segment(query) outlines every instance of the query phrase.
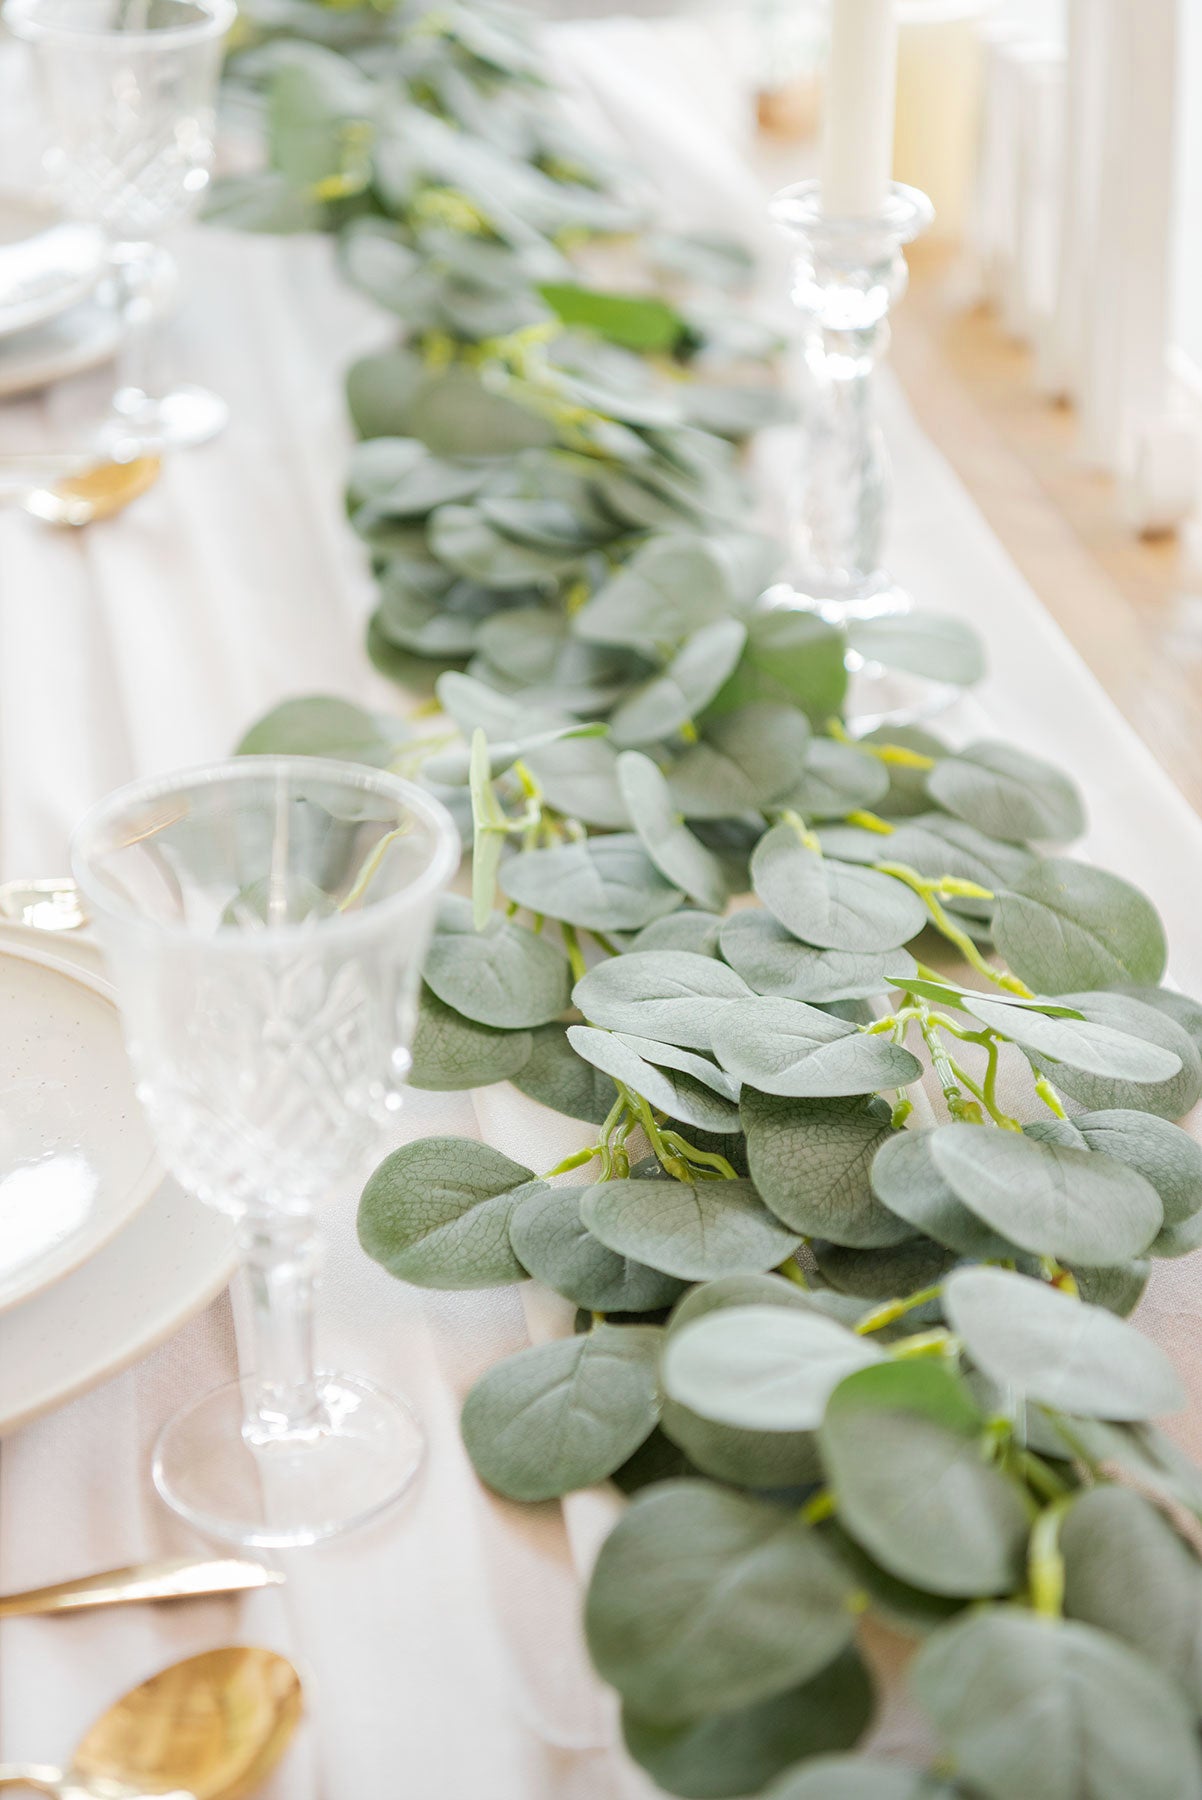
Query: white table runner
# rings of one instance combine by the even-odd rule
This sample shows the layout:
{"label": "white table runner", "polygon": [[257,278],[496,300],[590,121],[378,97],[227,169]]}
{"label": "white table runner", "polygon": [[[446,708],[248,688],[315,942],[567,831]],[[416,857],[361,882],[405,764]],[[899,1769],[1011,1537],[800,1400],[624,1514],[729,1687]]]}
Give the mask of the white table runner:
{"label": "white table runner", "polygon": [[[240,1638],[286,1649],[310,1679],[312,1726],[268,1800],[641,1800],[650,1786],[615,1750],[615,1707],[589,1673],[578,1629],[580,1573],[613,1511],[609,1495],[581,1494],[562,1507],[517,1508],[486,1495],[473,1478],[456,1429],[460,1399],[494,1359],[558,1327],[561,1304],[524,1289],[456,1296],[405,1289],[363,1258],[354,1239],[355,1182],[327,1210],[330,1260],[319,1316],[322,1357],[408,1391],[430,1432],[430,1456],[422,1486],[395,1515],[339,1544],[290,1557],[288,1587],[249,1600],[0,1625],[0,1758],[64,1758],[88,1721],[121,1690],[177,1656]],[[0,516],[0,874],[59,871],[70,827],[88,802],[124,779],[226,754],[249,721],[285,695],[328,690],[387,707],[397,696],[368,666],[360,645],[373,585],[340,509],[346,445],[340,374],[354,354],[385,339],[389,324],[339,285],[324,242],[253,241],[197,231],[186,246],[192,286],[178,340],[180,373],[208,382],[233,402],[233,424],[220,441],[171,462],[157,488],[119,521],[70,537],[11,512]],[[1083,853],[1144,885],[1166,916],[1178,985],[1202,992],[1196,894],[1202,891],[1202,826],[1068,646],[895,394],[888,422],[899,470],[893,566],[923,601],[970,617],[988,641],[994,673],[948,729],[1006,736],[1067,766],[1083,785],[1093,823]],[[224,1301],[139,1366],[0,1446],[0,1589],[30,1585],[105,1565],[198,1547],[152,1495],[148,1471],[152,1435],[178,1402],[234,1372],[229,1309]],[[666,195],[669,222],[760,232],[764,195],[731,146],[742,126],[722,42],[690,28],[621,21],[561,28],[555,59]],[[581,1141],[581,1129],[501,1087],[474,1095],[411,1094],[399,1135],[477,1134],[541,1170]],[[1174,1354],[1194,1401],[1180,1436],[1202,1453],[1202,1283],[1189,1262],[1158,1268],[1142,1319]],[[0,416],[6,438],[53,430],[55,395]]]}

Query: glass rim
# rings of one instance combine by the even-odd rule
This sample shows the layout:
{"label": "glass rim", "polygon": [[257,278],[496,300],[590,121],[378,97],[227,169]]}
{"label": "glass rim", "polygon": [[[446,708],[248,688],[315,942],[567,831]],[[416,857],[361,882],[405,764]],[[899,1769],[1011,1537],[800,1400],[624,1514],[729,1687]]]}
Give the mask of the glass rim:
{"label": "glass rim", "polygon": [[37,16],[45,6],[47,0],[3,0],[0,16],[16,37],[30,43],[45,42],[72,43],[103,51],[157,46],[172,47],[222,36],[232,27],[237,14],[236,0],[172,0],[172,4],[187,5],[205,16],[185,24],[128,30],[104,26],[95,27],[54,22]]}
{"label": "glass rim", "polygon": [[[242,954],[260,953],[267,947],[308,944],[364,935],[390,916],[401,917],[413,904],[439,892],[458,868],[461,840],[450,814],[440,801],[409,780],[372,766],[332,758],[297,755],[246,755],[133,781],[109,793],[86,811],[70,835],[69,858],[73,876],[91,912],[146,934]],[[201,930],[185,923],[153,920],[128,904],[114,902],[109,890],[96,882],[88,856],[89,840],[119,817],[128,808],[223,781],[247,781],[301,773],[396,800],[423,819],[433,833],[430,858],[412,882],[371,907],[316,920],[264,925],[263,931],[225,933]]]}

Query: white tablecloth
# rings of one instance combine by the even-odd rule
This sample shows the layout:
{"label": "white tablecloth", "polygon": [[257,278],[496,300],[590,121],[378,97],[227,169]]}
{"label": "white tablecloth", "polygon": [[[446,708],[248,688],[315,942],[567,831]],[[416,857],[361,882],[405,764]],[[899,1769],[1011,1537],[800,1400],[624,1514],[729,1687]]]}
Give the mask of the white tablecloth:
{"label": "white tablecloth", "polygon": [[[331,1251],[319,1322],[323,1358],[408,1391],[430,1432],[430,1457],[420,1489],[392,1517],[341,1543],[290,1557],[288,1586],[247,1601],[0,1625],[0,1758],[64,1758],[84,1726],[116,1693],[177,1656],[238,1638],[285,1648],[309,1679],[311,1727],[271,1794],[277,1800],[631,1800],[650,1790],[615,1748],[615,1708],[588,1670],[577,1627],[581,1571],[613,1509],[607,1494],[526,1510],[490,1498],[473,1479],[456,1428],[463,1393],[492,1361],[557,1327],[560,1304],[525,1289],[452,1296],[406,1289],[363,1258],[353,1237],[357,1184],[349,1183],[326,1215]],[[388,325],[339,286],[324,242],[255,241],[197,231],[187,246],[190,298],[178,332],[178,366],[231,398],[234,420],[219,442],[171,462],[156,490],[118,520],[73,537],[11,512],[0,516],[0,862],[4,875],[61,870],[67,836],[82,807],[123,779],[226,754],[251,719],[286,695],[328,690],[387,706],[396,696],[368,667],[360,642],[373,587],[340,509],[346,441],[340,372],[355,353],[383,339]],[[989,642],[993,675],[951,725],[968,735],[987,728],[1065,763],[1084,786],[1093,823],[1084,854],[1141,882],[1166,916],[1178,985],[1202,991],[1196,896],[1202,891],[1202,825],[1110,704],[1002,552],[950,471],[892,394],[888,418],[899,470],[893,566],[924,602],[969,616]],[[153,1496],[147,1470],[154,1431],[179,1401],[232,1374],[235,1348],[225,1301],[127,1374],[6,1441],[0,1449],[0,1591],[196,1545]],[[760,230],[764,196],[731,147],[744,125],[720,42],[679,26],[617,22],[561,28],[554,53],[580,93],[657,180],[673,223]],[[580,1141],[580,1129],[501,1088],[469,1096],[410,1095],[400,1135],[476,1133],[541,1170]],[[1202,1422],[1196,1266],[1189,1262],[1158,1269],[1143,1318],[1176,1355]],[[28,427],[53,431],[54,395],[26,409]]]}

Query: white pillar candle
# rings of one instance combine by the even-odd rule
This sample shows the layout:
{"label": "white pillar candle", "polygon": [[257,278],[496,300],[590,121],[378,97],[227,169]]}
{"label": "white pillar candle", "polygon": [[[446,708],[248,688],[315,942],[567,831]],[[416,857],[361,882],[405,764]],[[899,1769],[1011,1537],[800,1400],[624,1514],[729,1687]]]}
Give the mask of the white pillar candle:
{"label": "white pillar candle", "polygon": [[893,0],[831,0],[830,47],[825,96],[821,176],[823,208],[828,217],[864,217],[879,213],[891,175],[897,62],[897,25]]}

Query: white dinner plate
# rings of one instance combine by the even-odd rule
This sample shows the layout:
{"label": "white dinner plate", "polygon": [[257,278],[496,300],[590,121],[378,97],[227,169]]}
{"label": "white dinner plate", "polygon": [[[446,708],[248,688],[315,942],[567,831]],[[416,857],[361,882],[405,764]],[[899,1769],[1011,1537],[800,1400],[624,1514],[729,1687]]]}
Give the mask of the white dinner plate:
{"label": "white dinner plate", "polygon": [[124,325],[108,283],[74,307],[28,330],[0,337],[0,398],[8,398],[32,391],[98,366],[115,355],[124,334]]}
{"label": "white dinner plate", "polygon": [[97,227],[58,218],[49,208],[26,196],[0,191],[0,337],[24,331],[74,307],[96,287],[107,267],[105,238]]}
{"label": "white dinner plate", "polygon": [[[168,1179],[116,1235],[84,1264],[34,1296],[0,1314],[0,1434],[8,1433],[92,1388],[144,1356],[202,1310],[226,1286],[235,1265],[233,1225],[229,1219],[187,1197]],[[77,981],[101,984],[98,954],[86,940],[55,938],[52,958],[71,968]],[[40,939],[29,945],[30,931],[0,926],[0,958],[29,949],[46,956]]]}
{"label": "white dinner plate", "polygon": [[66,960],[43,940],[0,946],[0,1312],[45,1289],[93,1256],[145,1205],[163,1180],[149,1131],[135,1094],[110,987],[101,975]]}

